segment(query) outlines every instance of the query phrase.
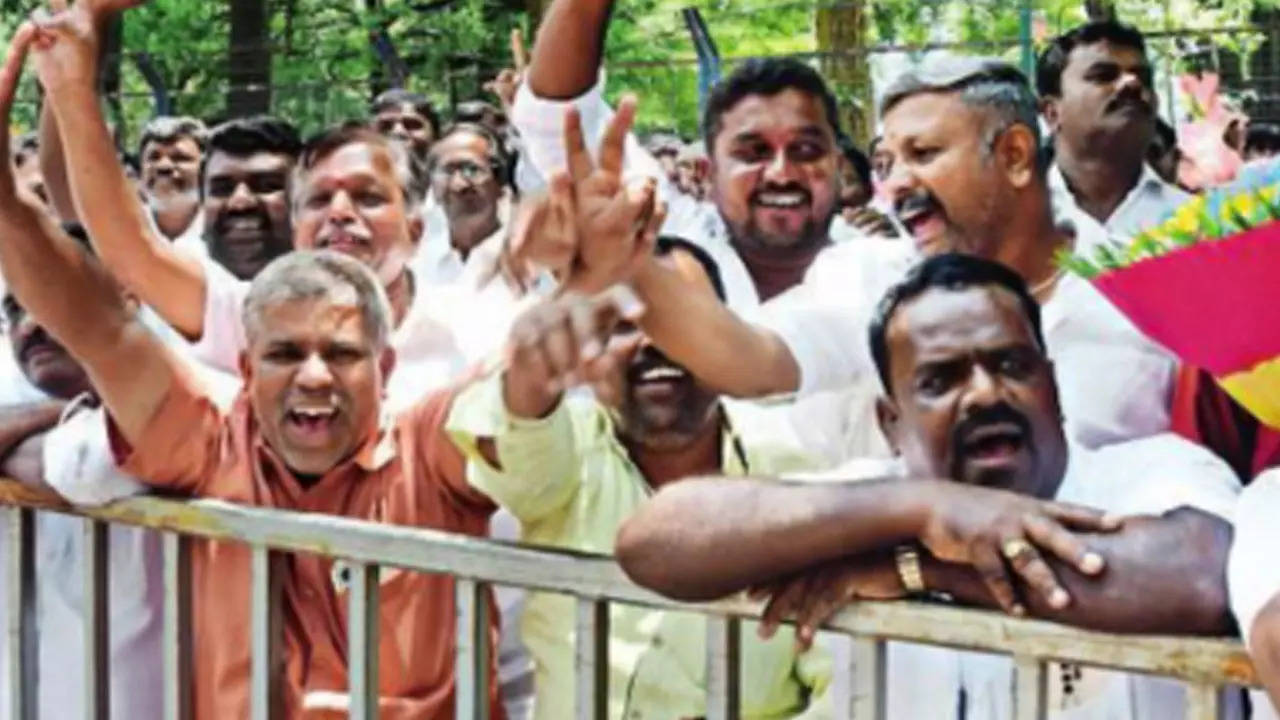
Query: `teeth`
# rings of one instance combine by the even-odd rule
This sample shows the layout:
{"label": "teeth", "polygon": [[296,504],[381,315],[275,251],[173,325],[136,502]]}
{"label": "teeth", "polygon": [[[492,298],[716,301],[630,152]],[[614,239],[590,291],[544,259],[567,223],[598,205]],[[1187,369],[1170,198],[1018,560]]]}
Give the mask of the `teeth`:
{"label": "teeth", "polygon": [[331,408],[322,409],[320,408],[298,408],[291,411],[295,414],[303,418],[312,419],[328,418],[336,414],[336,410]]}
{"label": "teeth", "polygon": [[758,197],[759,204],[764,205],[782,207],[797,207],[803,204],[804,198],[803,194],[793,193],[761,193]]}
{"label": "teeth", "polygon": [[649,370],[642,374],[641,379],[643,381],[665,380],[672,379],[676,380],[684,378],[685,373],[677,369],[668,367],[661,367]]}

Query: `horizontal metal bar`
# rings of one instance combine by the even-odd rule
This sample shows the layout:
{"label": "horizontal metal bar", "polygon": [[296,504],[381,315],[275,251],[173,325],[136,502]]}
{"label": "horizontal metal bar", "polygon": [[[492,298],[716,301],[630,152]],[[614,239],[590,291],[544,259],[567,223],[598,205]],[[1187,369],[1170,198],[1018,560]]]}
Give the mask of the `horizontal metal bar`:
{"label": "horizontal metal bar", "polygon": [[[737,600],[701,606],[673,601],[633,585],[613,560],[602,556],[531,548],[431,530],[380,524],[337,517],[246,507],[208,500],[182,502],[149,497],[130,499],[102,508],[73,510],[54,497],[34,493],[19,484],[0,482],[0,503],[19,502],[105,520],[226,540],[427,572],[461,575],[482,582],[531,588],[664,609],[692,610],[719,617],[759,617],[759,604]],[[1256,676],[1243,645],[1237,640],[1121,635],[1085,631],[1049,622],[1017,619],[999,613],[909,602],[859,603],[840,613],[827,627],[839,632],[963,648],[1162,675],[1195,682],[1257,686]]]}
{"label": "horizontal metal bar", "polygon": [[84,717],[88,720],[110,720],[110,670],[108,568],[108,524],[86,518],[83,522],[83,556],[85,616],[84,629],[84,677],[85,687]]}

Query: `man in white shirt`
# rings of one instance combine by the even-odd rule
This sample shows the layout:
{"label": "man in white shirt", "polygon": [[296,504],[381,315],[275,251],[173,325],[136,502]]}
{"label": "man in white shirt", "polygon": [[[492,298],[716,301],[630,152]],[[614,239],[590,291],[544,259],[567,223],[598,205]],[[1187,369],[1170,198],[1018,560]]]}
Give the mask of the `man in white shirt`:
{"label": "man in white shirt", "polygon": [[1241,493],[1235,516],[1235,534],[1230,556],[1228,577],[1232,609],[1265,691],[1253,693],[1254,717],[1260,720],[1274,720],[1280,717],[1280,642],[1280,567],[1275,558],[1280,541],[1280,470],[1270,470],[1260,475]]}
{"label": "man in white shirt", "polygon": [[[710,599],[756,586],[772,599],[765,613],[766,633],[784,619],[797,618],[802,642],[834,611],[852,599],[891,599],[938,591],[960,601],[1112,632],[1222,635],[1231,631],[1224,573],[1238,484],[1229,468],[1204,450],[1167,434],[1091,452],[1069,443],[1062,426],[1059,396],[1040,326],[1039,306],[1019,276],[1002,265],[963,254],[944,254],[923,262],[887,294],[866,336],[886,390],[878,404],[878,417],[902,465],[901,475],[848,483],[782,484],[723,479],[689,480],[662,490],[620,530],[616,552],[624,569],[641,584],[680,599]],[[888,714],[891,718],[1011,718],[1012,661],[894,643],[890,648]],[[1050,673],[1050,717],[1075,719],[1180,718],[1185,699],[1175,684],[1101,670],[1056,665]]]}
{"label": "man in white shirt", "polygon": [[183,235],[199,215],[201,198],[198,179],[204,155],[207,132],[205,125],[196,118],[180,116],[163,116],[152,119],[144,128],[139,143],[140,187],[158,228],[168,239],[173,240]]}
{"label": "man in white shirt", "polygon": [[1075,214],[1078,222],[1086,222],[1121,240],[1157,223],[1191,195],[1161,179],[1147,163],[1147,153],[1155,130],[1157,100],[1143,36],[1138,30],[1110,19],[1083,24],[1054,39],[1038,60],[1036,80],[1044,117],[1053,139],[1055,160],[1049,175],[1055,206],[1061,215]]}
{"label": "man in white shirt", "polygon": [[441,211],[439,219],[443,221],[443,232],[427,232],[413,264],[414,274],[426,284],[442,286],[461,282],[475,289],[483,279],[494,276],[493,267],[500,255],[505,226],[504,211],[510,211],[506,191],[510,184],[510,161],[500,140],[488,127],[473,123],[461,123],[449,127],[432,147],[426,162],[431,191]]}
{"label": "man in white shirt", "polygon": [[[804,283],[762,307],[751,323],[732,313],[710,295],[676,291],[679,280],[657,263],[619,265],[615,279],[629,278],[648,309],[640,321],[645,331],[665,353],[713,386],[733,396],[750,397],[839,389],[873,377],[874,368],[862,338],[877,300],[920,256],[955,250],[1001,262],[1019,272],[1043,307],[1049,354],[1054,359],[1070,436],[1088,447],[1160,433],[1169,428],[1169,402],[1175,366],[1172,356],[1146,338],[1088,282],[1062,272],[1055,263],[1056,253],[1091,241],[1066,231],[1054,222],[1041,154],[1036,101],[1019,70],[1002,62],[952,57],[905,74],[889,90],[883,102],[884,135],[879,149],[891,163],[883,187],[915,243],[845,243],[824,251],[809,270]],[[627,246],[632,239],[595,231],[596,225],[583,218],[577,237]],[[592,258],[611,257],[597,249]]]}
{"label": "man in white shirt", "polygon": [[[22,370],[22,380],[45,398],[40,404],[0,407],[0,476],[56,492],[73,501],[83,501],[86,493],[126,495],[136,492],[137,482],[121,474],[108,456],[86,464],[80,437],[87,426],[105,436],[105,424],[82,366],[55,340],[34,322],[12,295],[4,295],[2,307],[11,347],[4,350]],[[109,531],[111,719],[159,717],[162,711],[162,687],[154,680],[161,669],[161,630],[163,595],[162,549],[159,534],[147,530],[117,526]],[[84,667],[83,526],[77,518],[55,513],[40,513],[37,524],[39,675],[58,681],[41,683],[38,705],[41,717],[68,718],[83,715],[82,700],[88,694],[82,673]],[[0,657],[0,697],[9,697],[7,655]],[[0,557],[8,557],[9,537],[7,517],[0,520]],[[9,593],[0,593],[0,616],[6,613]],[[5,387],[2,393],[9,398],[13,388]],[[0,716],[8,719],[7,705]]]}

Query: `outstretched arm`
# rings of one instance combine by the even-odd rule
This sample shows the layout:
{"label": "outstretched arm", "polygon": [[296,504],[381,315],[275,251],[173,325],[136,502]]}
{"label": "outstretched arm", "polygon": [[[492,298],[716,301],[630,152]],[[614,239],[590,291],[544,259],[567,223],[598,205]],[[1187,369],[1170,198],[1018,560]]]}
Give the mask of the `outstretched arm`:
{"label": "outstretched arm", "polygon": [[605,34],[613,5],[613,0],[556,0],[548,9],[538,30],[527,82],[538,97],[556,100],[569,100],[581,95],[596,84],[603,50]]}
{"label": "outstretched arm", "polygon": [[[62,164],[76,215],[80,218],[104,264],[120,281],[187,338],[194,340],[202,336],[206,285],[203,269],[197,260],[182,254],[157,232],[148,217],[148,210],[134,191],[119,160],[96,95],[99,14],[94,16],[92,6],[77,5],[43,24],[41,34],[48,39],[35,65],[46,94],[47,115],[51,110],[64,153]],[[58,164],[50,159],[56,183]]]}
{"label": "outstretched arm", "polygon": [[[132,312],[108,272],[73,239],[62,232],[32,197],[20,197],[10,162],[0,164],[0,264],[10,290],[37,321],[81,362],[127,440],[135,440],[162,402],[178,370],[176,360]],[[0,120],[7,124],[19,75],[29,47],[38,39],[36,27],[25,23],[13,39],[0,74]],[[9,158],[8,133],[0,133],[0,158]]]}

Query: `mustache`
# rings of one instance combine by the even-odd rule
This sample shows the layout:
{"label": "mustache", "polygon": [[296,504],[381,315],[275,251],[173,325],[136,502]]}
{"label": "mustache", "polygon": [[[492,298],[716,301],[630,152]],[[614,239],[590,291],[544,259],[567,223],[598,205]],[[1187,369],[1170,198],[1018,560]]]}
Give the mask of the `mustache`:
{"label": "mustache", "polygon": [[1031,426],[1028,418],[1004,401],[982,408],[974,412],[954,426],[951,435],[951,446],[956,457],[960,455],[959,450],[963,447],[966,440],[978,430],[992,425],[1009,424],[1018,428],[1025,442],[1031,443]]}
{"label": "mustache", "polygon": [[924,189],[914,191],[910,194],[894,202],[894,212],[899,218],[908,217],[914,214],[938,210],[942,207],[931,193]]}
{"label": "mustache", "polygon": [[635,382],[650,370],[657,368],[672,368],[687,372],[684,367],[674,362],[658,349],[649,345],[636,352],[626,371],[627,381]]}
{"label": "mustache", "polygon": [[1127,106],[1134,105],[1138,107],[1148,114],[1153,112],[1151,105],[1144,96],[1142,91],[1133,91],[1131,90],[1122,92],[1110,100],[1106,107],[1107,112],[1113,112],[1124,108]]}
{"label": "mustache", "polygon": [[41,327],[37,326],[23,338],[19,348],[19,357],[24,360],[35,350],[44,347],[57,350],[63,350],[62,346],[58,343]]}

